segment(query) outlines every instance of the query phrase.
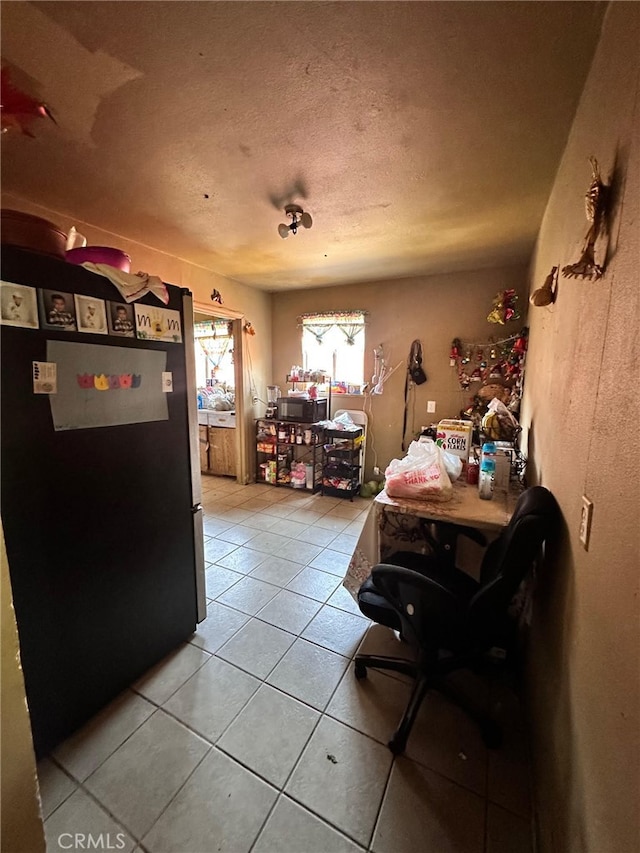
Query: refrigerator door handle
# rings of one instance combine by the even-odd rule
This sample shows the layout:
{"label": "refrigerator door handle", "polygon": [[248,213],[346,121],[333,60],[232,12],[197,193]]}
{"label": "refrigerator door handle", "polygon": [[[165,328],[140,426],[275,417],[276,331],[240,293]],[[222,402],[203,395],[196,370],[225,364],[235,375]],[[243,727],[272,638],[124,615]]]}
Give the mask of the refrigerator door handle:
{"label": "refrigerator door handle", "polygon": [[204,550],[203,509],[198,503],[192,507],[194,537],[196,596],[197,622],[199,623],[206,619],[207,614],[206,601],[205,567]]}

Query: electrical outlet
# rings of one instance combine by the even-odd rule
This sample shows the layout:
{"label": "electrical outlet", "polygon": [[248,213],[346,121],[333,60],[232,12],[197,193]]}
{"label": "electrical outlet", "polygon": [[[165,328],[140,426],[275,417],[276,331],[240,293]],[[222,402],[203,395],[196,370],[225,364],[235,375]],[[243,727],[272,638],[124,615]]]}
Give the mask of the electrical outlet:
{"label": "electrical outlet", "polygon": [[254,406],[255,405],[259,402],[259,398],[258,397],[254,395],[252,398],[252,402]]}
{"label": "electrical outlet", "polygon": [[579,539],[585,550],[588,550],[589,541],[593,510],[593,503],[584,494],[582,497],[582,504],[580,524],[579,535]]}
{"label": "electrical outlet", "polygon": [[374,466],[373,471],[374,475],[380,475],[380,469],[378,466]]}
{"label": "electrical outlet", "polygon": [[435,413],[436,411],[436,401],[430,400],[427,403],[427,412],[430,413]]}

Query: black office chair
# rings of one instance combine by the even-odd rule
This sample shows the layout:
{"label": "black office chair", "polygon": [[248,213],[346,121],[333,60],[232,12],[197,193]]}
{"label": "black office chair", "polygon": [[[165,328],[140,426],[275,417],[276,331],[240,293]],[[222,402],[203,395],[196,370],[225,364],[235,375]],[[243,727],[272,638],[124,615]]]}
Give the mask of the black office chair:
{"label": "black office chair", "polygon": [[401,638],[417,649],[417,661],[362,654],[355,657],[355,676],[364,678],[368,667],[399,672],[415,677],[416,681],[402,720],[388,745],[394,754],[402,754],[421,704],[428,690],[435,689],[457,702],[479,725],[485,744],[492,749],[500,745],[501,728],[488,717],[467,705],[446,682],[447,676],[457,669],[482,670],[491,655],[507,658],[514,653],[518,628],[509,612],[514,595],[533,566],[543,544],[560,515],[556,500],[547,489],[537,486],[528,489],[520,496],[509,524],[487,548],[481,564],[480,583],[452,565],[448,551],[425,556],[408,552],[400,552],[373,568],[372,574],[361,586],[357,597],[360,610],[372,620],[399,631]]}

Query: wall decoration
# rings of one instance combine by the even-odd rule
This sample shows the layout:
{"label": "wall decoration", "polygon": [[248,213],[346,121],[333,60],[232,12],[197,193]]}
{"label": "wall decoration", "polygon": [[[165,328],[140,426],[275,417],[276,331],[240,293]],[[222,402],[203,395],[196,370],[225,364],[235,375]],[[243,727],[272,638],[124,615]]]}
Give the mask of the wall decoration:
{"label": "wall decoration", "polygon": [[163,392],[163,376],[167,368],[167,351],[56,340],[47,340],[47,361],[55,363],[57,368],[57,392],[50,400],[54,430],[59,431],[168,420],[167,394]]}
{"label": "wall decoration", "polygon": [[73,294],[65,293],[59,291],[46,289],[38,289],[38,298],[40,310],[41,329],[69,332],[75,332],[77,328],[75,305]]}
{"label": "wall decoration", "polygon": [[0,285],[0,323],[4,325],[35,329],[39,328],[37,304],[37,292],[35,288],[2,281]]}
{"label": "wall decoration", "polygon": [[256,333],[254,328],[251,322],[247,321],[244,325],[243,328],[244,330],[248,335],[255,336]]}
{"label": "wall decoration", "polygon": [[558,272],[558,267],[554,266],[541,287],[533,291],[529,300],[531,304],[537,307],[543,307],[555,303],[557,294]]}
{"label": "wall decoration", "polygon": [[504,339],[467,343],[456,337],[452,342],[449,355],[450,366],[456,368],[460,389],[466,391],[472,388],[473,396],[469,402],[469,407],[461,413],[479,423],[491,398],[485,399],[487,393],[491,393],[490,385],[500,386],[501,392],[499,396],[512,413],[518,414],[523,390],[525,360],[528,343],[528,328],[525,327],[517,334]]}
{"label": "wall decoration", "polygon": [[605,268],[595,263],[595,245],[603,225],[606,212],[609,187],[603,184],[601,180],[598,163],[594,157],[589,157],[592,169],[592,180],[585,196],[585,206],[586,218],[591,224],[587,232],[582,253],[578,261],[562,268],[562,275],[568,278],[581,278],[597,280],[602,277]]}
{"label": "wall decoration", "polygon": [[79,332],[104,335],[108,334],[106,314],[106,309],[104,300],[98,299],[88,296],[78,294],[74,294],[74,301],[75,305],[78,329]]}
{"label": "wall decoration", "polygon": [[134,304],[134,312],[137,338],[178,343],[182,342],[181,320],[179,311],[143,305]]}
{"label": "wall decoration", "polygon": [[223,299],[221,294],[217,289],[213,289],[211,295],[211,299],[212,301],[221,305],[223,304]]}
{"label": "wall decoration", "polygon": [[513,289],[508,289],[498,293],[494,299],[492,305],[492,309],[486,318],[488,322],[500,324],[504,324],[519,319],[520,315],[517,306],[518,297]]}
{"label": "wall decoration", "polygon": [[135,337],[134,313],[133,306],[129,304],[109,301],[107,313],[108,329],[108,334],[120,337]]}
{"label": "wall decoration", "polygon": [[48,106],[17,88],[10,79],[11,72],[8,66],[1,68],[1,95],[2,99],[1,122],[1,130],[3,134],[11,130],[16,130],[27,136],[35,137],[30,128],[34,120],[41,117],[46,117],[56,123],[54,118]]}

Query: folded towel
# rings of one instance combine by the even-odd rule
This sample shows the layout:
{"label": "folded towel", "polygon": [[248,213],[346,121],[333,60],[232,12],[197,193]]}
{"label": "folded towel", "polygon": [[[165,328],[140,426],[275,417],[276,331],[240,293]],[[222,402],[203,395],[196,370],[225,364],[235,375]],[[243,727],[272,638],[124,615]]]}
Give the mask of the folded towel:
{"label": "folded towel", "polygon": [[140,272],[132,275],[107,264],[98,264],[86,262],[81,265],[90,271],[108,278],[117,287],[125,302],[130,303],[141,298],[147,293],[151,293],[166,305],[169,301],[169,295],[166,286],[159,277]]}

